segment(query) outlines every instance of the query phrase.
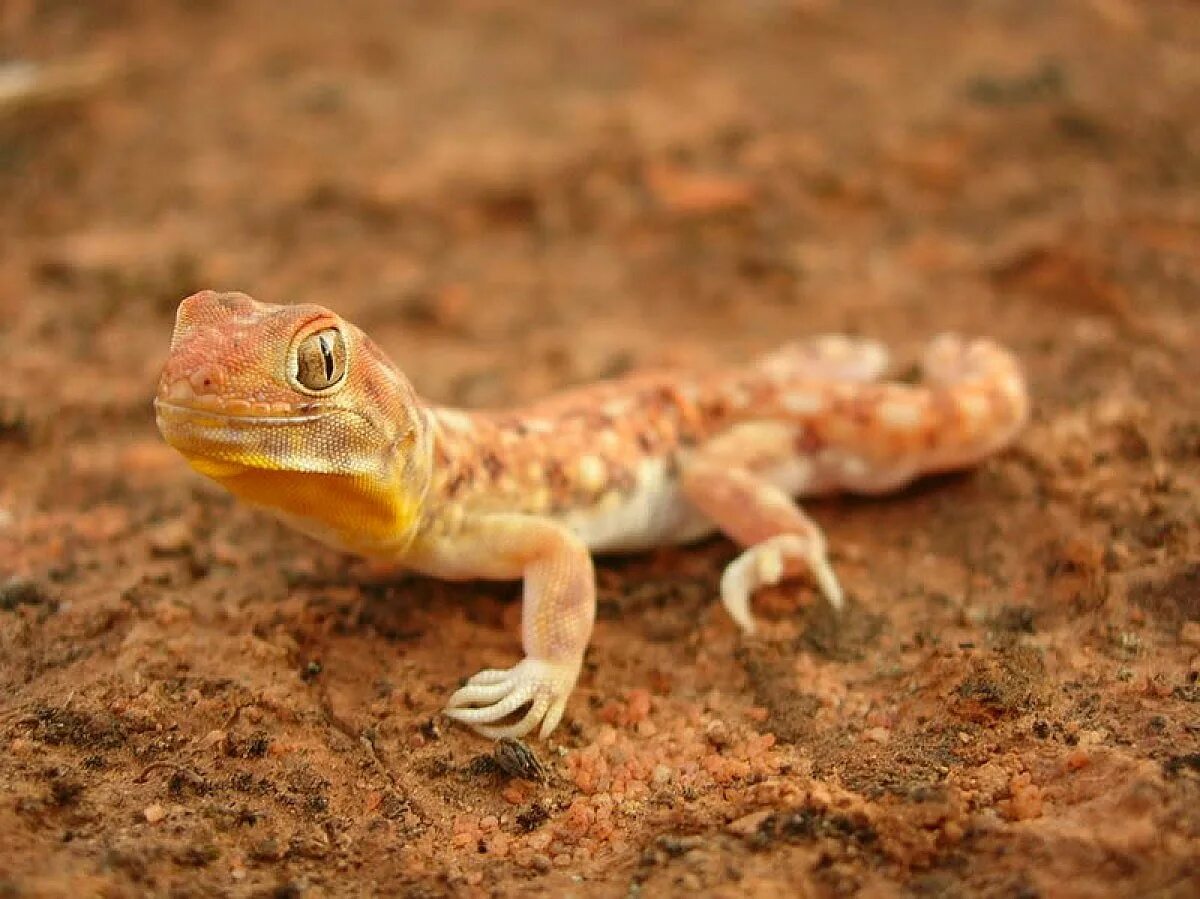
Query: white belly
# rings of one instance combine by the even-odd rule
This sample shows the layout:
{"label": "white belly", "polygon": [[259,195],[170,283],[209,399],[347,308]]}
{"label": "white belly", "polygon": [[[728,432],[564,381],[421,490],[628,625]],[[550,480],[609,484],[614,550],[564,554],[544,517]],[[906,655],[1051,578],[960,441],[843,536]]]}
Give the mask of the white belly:
{"label": "white belly", "polygon": [[646,460],[641,464],[634,489],[624,494],[612,494],[589,508],[573,510],[560,516],[559,520],[583,540],[591,550],[601,553],[637,552],[660,546],[689,542],[711,533],[715,529],[683,496],[676,479],[667,474],[665,460]]}

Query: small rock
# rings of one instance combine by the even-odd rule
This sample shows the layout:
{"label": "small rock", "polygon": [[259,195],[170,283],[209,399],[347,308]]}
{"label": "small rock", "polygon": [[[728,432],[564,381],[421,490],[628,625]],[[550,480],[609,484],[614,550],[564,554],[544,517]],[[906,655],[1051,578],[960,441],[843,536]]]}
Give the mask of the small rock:
{"label": "small rock", "polygon": [[165,809],[161,804],[156,803],[146,807],[143,811],[143,815],[146,821],[150,824],[156,824],[165,819],[167,813]]}
{"label": "small rock", "polygon": [[165,523],[156,528],[150,533],[148,542],[153,553],[159,556],[181,555],[189,546],[191,537],[189,525],[182,519],[176,519]]}
{"label": "small rock", "polygon": [[523,833],[530,833],[536,830],[550,818],[550,813],[542,804],[535,802],[518,814],[515,820],[518,827]]}
{"label": "small rock", "polygon": [[208,732],[201,742],[201,745],[207,748],[215,746],[223,746],[226,738],[226,731],[218,729]]}
{"label": "small rock", "polygon": [[14,576],[0,584],[0,610],[10,611],[21,605],[35,606],[44,604],[50,599],[44,587],[33,579],[19,576]]}
{"label": "small rock", "polygon": [[753,183],[737,176],[706,172],[691,171],[666,165],[656,165],[648,168],[645,173],[646,184],[651,194],[664,209],[679,217],[697,217],[729,212],[749,208],[757,197]]}
{"label": "small rock", "polygon": [[1090,764],[1090,756],[1086,749],[1081,748],[1077,748],[1066,755],[1064,762],[1068,771],[1075,771],[1080,770],[1086,767]]}
{"label": "small rock", "polygon": [[663,835],[656,840],[656,846],[663,851],[670,857],[675,858],[680,857],[705,845],[704,837],[694,836],[685,836]]}
{"label": "small rock", "polygon": [[728,726],[723,722],[718,720],[714,720],[707,723],[705,727],[705,736],[710,745],[715,749],[720,750],[728,747],[731,743],[731,737]]}
{"label": "small rock", "polygon": [[1180,639],[1184,644],[1196,647],[1200,647],[1200,622],[1194,621],[1187,621],[1182,625],[1180,633]]}
{"label": "small rock", "polygon": [[525,801],[526,794],[524,789],[520,786],[516,784],[511,784],[501,791],[501,797],[511,805],[518,805]]}
{"label": "small rock", "polygon": [[866,731],[863,735],[864,739],[873,742],[880,744],[885,744],[890,741],[891,732],[888,728],[882,727],[875,727]]}
{"label": "small rock", "polygon": [[763,809],[743,816],[730,823],[727,829],[732,833],[744,837],[749,837],[757,833],[763,823],[772,813],[770,809]]}

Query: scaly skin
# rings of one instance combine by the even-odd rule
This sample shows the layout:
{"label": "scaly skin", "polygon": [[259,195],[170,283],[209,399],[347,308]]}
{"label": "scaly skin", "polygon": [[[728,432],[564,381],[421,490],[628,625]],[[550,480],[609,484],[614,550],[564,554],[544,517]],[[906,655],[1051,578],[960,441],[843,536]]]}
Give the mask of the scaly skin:
{"label": "scaly skin", "polygon": [[875,494],[901,487],[922,474],[967,467],[1008,444],[1028,417],[1027,391],[1014,357],[991,342],[942,336],[926,352],[923,385],[880,382],[887,354],[874,342],[832,336],[791,345],[751,366],[692,374],[648,374],[578,390],[519,411],[465,413],[420,401],[404,377],[360,330],[321,306],[268,306],[242,294],[205,291],[183,300],[155,404],[160,432],[198,471],[327,544],[448,579],[524,579],[523,660],[510,669],[481,671],[450,698],[446,713],[491,738],[555,730],[575,683],[595,617],[592,551],[623,551],[689,541],[718,528],[745,548],[721,578],[721,599],[743,631],[754,632],[748,600],[759,586],[807,573],[834,608],[842,608],[842,591],[826,557],[824,537],[792,498],[839,491]]}

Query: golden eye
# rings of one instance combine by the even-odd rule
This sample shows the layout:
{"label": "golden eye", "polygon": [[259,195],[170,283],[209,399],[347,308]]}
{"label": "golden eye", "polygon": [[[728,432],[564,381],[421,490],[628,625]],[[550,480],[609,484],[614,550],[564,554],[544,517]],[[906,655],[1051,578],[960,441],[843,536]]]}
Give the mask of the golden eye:
{"label": "golden eye", "polygon": [[295,378],[299,385],[311,391],[323,391],[336,385],[343,379],[346,369],[346,352],[344,340],[339,330],[331,327],[308,335],[297,345]]}

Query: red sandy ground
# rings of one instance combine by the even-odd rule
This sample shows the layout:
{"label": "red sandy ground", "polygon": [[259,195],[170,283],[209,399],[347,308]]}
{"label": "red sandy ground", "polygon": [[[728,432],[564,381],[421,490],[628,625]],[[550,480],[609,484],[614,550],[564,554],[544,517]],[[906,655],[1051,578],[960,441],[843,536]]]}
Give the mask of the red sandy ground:
{"label": "red sandy ground", "polygon": [[[808,2],[443,3],[7,1],[0,5],[0,55],[95,71],[62,96],[0,111],[0,896],[648,895],[1193,896],[1200,894],[1200,210],[1200,6],[1187,1]],[[179,298],[201,286],[244,289],[266,300],[327,303],[372,332],[429,397],[470,405],[502,404],[647,364],[738,360],[788,337],[830,330],[876,334],[907,354],[937,330],[989,333],[1026,359],[1037,411],[1019,446],[973,472],[882,499],[814,502],[853,603],[837,626],[802,584],[760,598],[767,638],[743,641],[715,600],[716,580],[735,549],[724,540],[602,565],[600,623],[566,723],[549,742],[530,744],[550,773],[544,785],[511,777],[489,760],[490,745],[439,717],[439,705],[467,673],[516,660],[516,588],[392,581],[269,523],[190,474],[155,434],[148,404]]]}

